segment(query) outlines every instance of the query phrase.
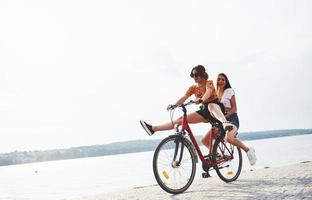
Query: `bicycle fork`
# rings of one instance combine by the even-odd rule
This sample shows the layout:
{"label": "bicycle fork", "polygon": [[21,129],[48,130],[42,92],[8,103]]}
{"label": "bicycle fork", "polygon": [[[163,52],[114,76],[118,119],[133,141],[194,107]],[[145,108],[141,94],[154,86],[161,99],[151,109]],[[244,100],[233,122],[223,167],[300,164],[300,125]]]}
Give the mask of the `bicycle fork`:
{"label": "bicycle fork", "polygon": [[[181,165],[181,161],[183,156],[184,146],[183,141],[181,139],[177,139],[174,141],[175,143],[174,155],[173,160],[171,164],[173,168],[176,168],[180,166]],[[178,155],[179,155],[179,159],[177,160],[176,160]]]}

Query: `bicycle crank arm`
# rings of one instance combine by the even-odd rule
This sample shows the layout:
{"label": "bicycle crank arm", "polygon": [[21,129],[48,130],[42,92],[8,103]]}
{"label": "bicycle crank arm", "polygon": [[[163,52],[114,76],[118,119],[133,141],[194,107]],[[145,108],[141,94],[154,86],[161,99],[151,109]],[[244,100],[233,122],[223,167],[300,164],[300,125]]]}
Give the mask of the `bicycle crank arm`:
{"label": "bicycle crank arm", "polygon": [[218,167],[218,169],[221,169],[231,167],[229,165],[225,165],[227,166]]}

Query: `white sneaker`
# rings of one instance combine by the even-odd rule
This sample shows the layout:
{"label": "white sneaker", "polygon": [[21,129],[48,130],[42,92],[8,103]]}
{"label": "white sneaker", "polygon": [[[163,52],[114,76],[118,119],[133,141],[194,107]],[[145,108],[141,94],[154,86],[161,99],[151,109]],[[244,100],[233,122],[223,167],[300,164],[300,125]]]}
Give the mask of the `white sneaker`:
{"label": "white sneaker", "polygon": [[255,164],[257,159],[256,158],[255,149],[253,147],[249,147],[249,152],[248,150],[247,155],[250,165],[254,165]]}

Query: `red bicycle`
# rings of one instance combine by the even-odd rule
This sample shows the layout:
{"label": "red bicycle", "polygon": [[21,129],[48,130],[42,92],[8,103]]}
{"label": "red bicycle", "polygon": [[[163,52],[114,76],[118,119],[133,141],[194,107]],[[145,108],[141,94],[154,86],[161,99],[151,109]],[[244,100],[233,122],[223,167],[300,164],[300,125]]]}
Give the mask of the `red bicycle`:
{"label": "red bicycle", "polygon": [[179,126],[175,126],[176,134],[169,136],[161,141],[155,151],[153,159],[153,169],[156,180],[162,189],[169,193],[174,194],[182,193],[189,188],[194,179],[196,171],[196,163],[198,163],[198,155],[202,163],[203,170],[209,175],[209,171],[213,169],[217,172],[217,174],[223,181],[228,182],[234,181],[239,177],[242,167],[242,156],[241,149],[224,141],[225,131],[220,123],[215,123],[211,125],[219,130],[210,136],[211,146],[214,139],[213,148],[209,150],[209,154],[205,156],[202,153],[199,147],[186,119],[187,113],[186,105],[194,104],[193,100],[185,104],[173,105],[170,109],[171,120],[173,120],[173,116],[172,112],[177,108],[181,108],[183,112],[182,123],[181,130]]}

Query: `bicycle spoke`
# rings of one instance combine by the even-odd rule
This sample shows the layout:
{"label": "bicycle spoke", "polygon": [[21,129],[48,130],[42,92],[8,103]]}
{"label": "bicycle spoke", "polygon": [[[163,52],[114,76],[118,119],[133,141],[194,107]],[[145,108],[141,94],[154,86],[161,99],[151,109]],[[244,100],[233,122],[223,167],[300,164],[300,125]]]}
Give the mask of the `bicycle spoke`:
{"label": "bicycle spoke", "polygon": [[213,149],[213,153],[214,155],[221,154],[223,158],[221,160],[217,160],[215,155],[214,158],[215,168],[218,175],[223,181],[228,182],[236,180],[241,172],[242,162],[241,150],[235,146],[231,144],[227,143],[223,143],[220,139],[214,145]]}

